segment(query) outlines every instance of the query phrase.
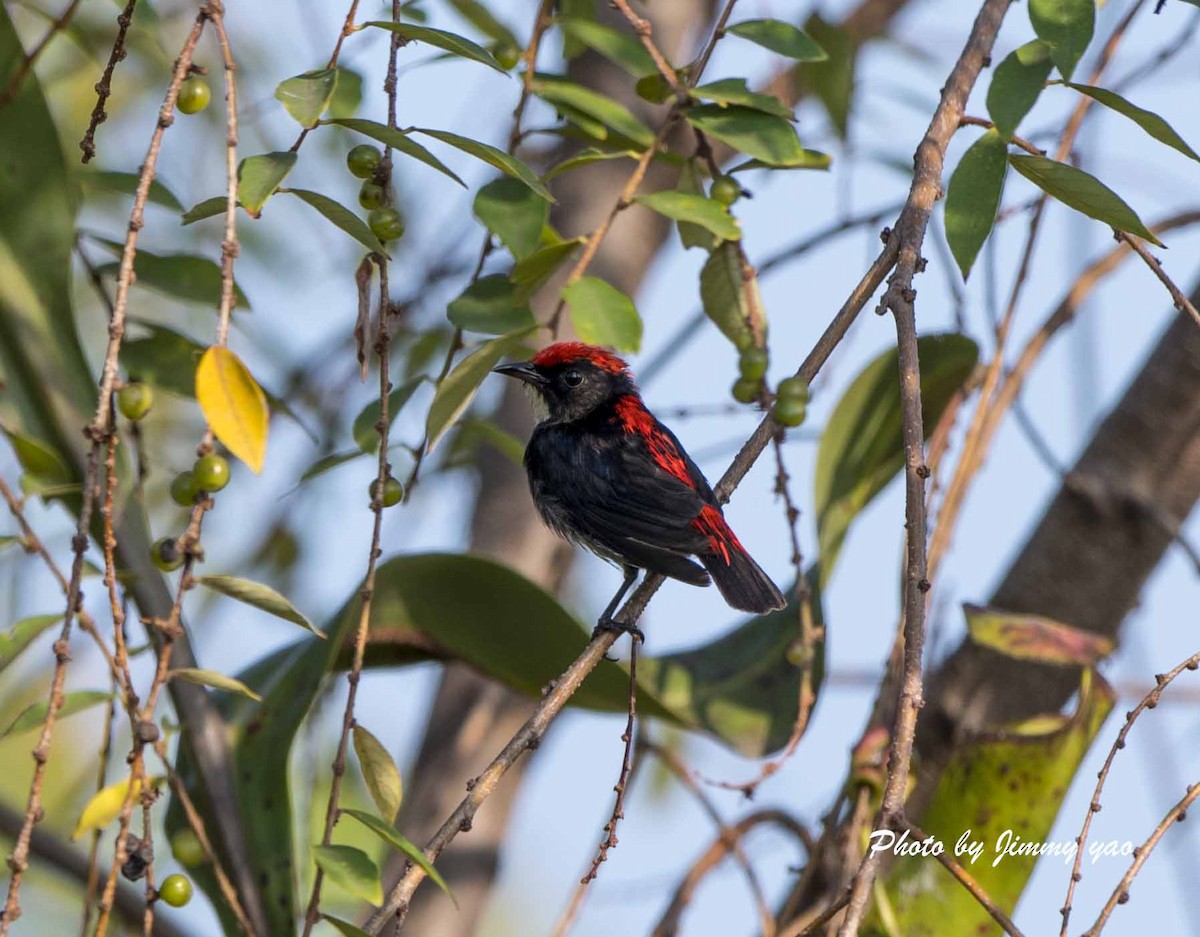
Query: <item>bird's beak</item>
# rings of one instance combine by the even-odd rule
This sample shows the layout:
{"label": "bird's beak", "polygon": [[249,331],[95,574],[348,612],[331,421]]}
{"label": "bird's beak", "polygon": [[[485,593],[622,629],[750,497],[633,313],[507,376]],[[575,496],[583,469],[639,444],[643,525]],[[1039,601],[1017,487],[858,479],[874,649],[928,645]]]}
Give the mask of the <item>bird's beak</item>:
{"label": "bird's beak", "polygon": [[544,386],[547,382],[546,378],[530,361],[502,365],[494,368],[493,372],[516,378],[522,381],[535,386]]}

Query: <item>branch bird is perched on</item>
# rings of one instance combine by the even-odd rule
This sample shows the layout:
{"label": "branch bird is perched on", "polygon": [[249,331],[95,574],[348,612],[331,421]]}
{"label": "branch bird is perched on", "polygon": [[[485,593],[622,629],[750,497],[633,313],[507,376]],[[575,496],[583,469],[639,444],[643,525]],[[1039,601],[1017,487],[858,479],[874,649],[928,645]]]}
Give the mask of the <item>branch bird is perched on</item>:
{"label": "branch bird is perched on", "polygon": [[742,545],[727,523],[710,485],[674,435],[646,409],[626,363],[611,351],[576,341],[549,345],[527,362],[499,366],[494,371],[525,381],[544,406],[545,415],[531,437],[524,459],[534,502],[543,520],[556,533],[623,567],[624,582],[600,618],[597,630],[638,630],[613,623],[612,616],[641,569],[703,587],[713,580],[730,606],[758,614],[786,606],[782,594]]}

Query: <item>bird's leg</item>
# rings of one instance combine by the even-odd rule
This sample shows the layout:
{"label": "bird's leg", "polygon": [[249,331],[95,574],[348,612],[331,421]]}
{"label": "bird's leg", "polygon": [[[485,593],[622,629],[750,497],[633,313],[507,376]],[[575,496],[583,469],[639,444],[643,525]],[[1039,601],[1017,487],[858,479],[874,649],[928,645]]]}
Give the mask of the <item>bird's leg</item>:
{"label": "bird's leg", "polygon": [[637,578],[639,570],[635,567],[626,565],[624,569],[624,576],[622,584],[600,617],[593,632],[593,638],[604,632],[612,631],[629,633],[636,640],[644,640],[644,634],[637,626],[614,620],[613,615],[622,600]]}

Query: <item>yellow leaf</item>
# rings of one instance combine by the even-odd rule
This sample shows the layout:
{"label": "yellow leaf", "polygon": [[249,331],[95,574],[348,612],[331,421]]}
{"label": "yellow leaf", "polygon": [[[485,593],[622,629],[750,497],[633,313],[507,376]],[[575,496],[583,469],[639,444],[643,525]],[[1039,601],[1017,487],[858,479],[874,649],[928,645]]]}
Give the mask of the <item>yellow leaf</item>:
{"label": "yellow leaf", "polygon": [[202,356],[196,370],[196,397],[213,432],[231,453],[248,465],[255,474],[261,473],[266,452],[269,423],[269,413],[265,394],[246,367],[234,353],[223,347],[213,345]]}
{"label": "yellow leaf", "polygon": [[[84,808],[71,839],[76,840],[92,830],[102,829],[119,816],[130,786],[129,777],[102,789],[95,794]],[[141,783],[139,779],[133,783],[132,799],[136,802],[141,793]],[[151,785],[155,784],[159,778],[150,778]]]}

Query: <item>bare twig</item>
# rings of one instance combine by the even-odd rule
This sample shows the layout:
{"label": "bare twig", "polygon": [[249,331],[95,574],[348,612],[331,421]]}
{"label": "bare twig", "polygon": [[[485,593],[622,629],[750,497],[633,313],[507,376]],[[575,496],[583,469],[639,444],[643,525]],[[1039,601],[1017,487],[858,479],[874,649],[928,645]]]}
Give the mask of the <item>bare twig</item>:
{"label": "bare twig", "polygon": [[[763,935],[775,934],[774,917],[767,904],[765,895],[756,873],[733,827],[725,822],[711,799],[676,753],[654,741],[643,737],[638,743],[641,750],[658,758],[662,763],[692,795],[717,828],[719,836],[744,873],[759,915]],[[811,851],[812,837],[802,825],[793,820],[791,829],[803,843],[807,851]],[[664,929],[661,920],[655,931]]]}
{"label": "bare twig", "polygon": [[98,125],[107,119],[106,102],[111,93],[111,82],[114,70],[118,62],[126,57],[125,41],[128,29],[138,0],[128,0],[117,19],[118,29],[110,55],[100,80],[95,87],[97,94],[97,102],[93,109],[88,127],[79,145],[82,152],[82,162],[86,164],[95,156],[94,138]]}
{"label": "bare twig", "polygon": [[1116,239],[1129,245],[1138,255],[1166,288],[1176,309],[1186,313],[1200,326],[1200,313],[1184,292],[1180,289],[1166,273],[1159,259],[1153,255],[1142,239],[1114,229],[1114,235]]}
{"label": "bare twig", "polygon": [[33,755],[35,763],[23,825],[9,860],[12,871],[3,917],[0,921],[0,937],[7,937],[13,922],[20,913],[19,892],[25,870],[32,831],[41,816],[41,789],[56,717],[62,704],[71,626],[79,607],[83,562],[98,487],[100,451],[111,431],[111,405],[117,378],[119,351],[124,334],[125,316],[137,239],[164,132],[173,120],[175,102],[208,14],[203,11],[197,16],[175,65],[173,75],[140,175],[122,257],[95,415],[86,432],[90,440],[83,480],[81,501],[75,535],[72,542],[74,554],[68,588],[63,628],[55,647],[56,661],[51,683],[46,717]]}
{"label": "bare twig", "polygon": [[[1014,924],[1008,914],[1004,912],[961,864],[945,851],[941,850],[936,853],[937,860],[976,900],[1009,937],[1023,937],[1022,933]],[[917,841],[925,841],[930,837],[917,825],[908,821],[902,821],[901,826],[911,834]]]}
{"label": "bare twig", "polygon": [[[785,812],[777,809],[764,809],[748,815],[731,826],[722,826],[719,834],[705,851],[689,868],[685,876],[677,887],[667,908],[652,931],[651,937],[674,937],[678,932],[683,913],[691,902],[701,881],[729,854],[744,854],[740,843],[750,831],[759,826],[767,824],[776,825],[794,834],[807,847],[807,831]],[[773,923],[770,930],[764,933],[775,934]]]}
{"label": "bare twig", "polygon": [[72,0],[62,13],[53,20],[42,38],[23,56],[19,65],[0,94],[0,107],[4,106],[14,99],[21,92],[22,86],[37,60],[55,36],[67,27],[79,7],[81,0]]}
{"label": "bare twig", "polygon": [[[921,248],[934,203],[942,195],[941,180],[945,150],[962,117],[966,101],[990,52],[1011,0],[985,0],[962,52],[943,89],[941,100],[916,154],[914,178],[906,206],[897,222],[895,237],[899,240],[897,263],[879,309],[894,312],[899,360],[905,466],[907,552],[905,582],[903,674],[899,689],[885,786],[877,826],[889,826],[902,816],[913,748],[917,717],[922,701],[922,659],[928,579],[925,480],[930,472],[924,461],[920,379],[912,279],[924,266]],[[846,915],[839,930],[839,937],[852,937],[857,931],[870,896],[880,853],[869,851],[854,877]]]}
{"label": "bare twig", "polygon": [[1200,782],[1188,786],[1186,794],[1170,809],[1151,834],[1142,844],[1134,849],[1134,859],[1102,909],[1092,927],[1084,933],[1084,937],[1096,937],[1103,929],[1116,906],[1128,902],[1130,885],[1154,849],[1170,827],[1186,818],[1187,810],[1200,796]]}
{"label": "bare twig", "polygon": [[[1080,833],[1076,841],[1077,847],[1063,908],[1060,935],[1066,937],[1076,887],[1082,876],[1082,858],[1093,817],[1101,808],[1100,798],[1117,753],[1125,747],[1127,737],[1134,724],[1144,711],[1157,707],[1165,689],[1184,671],[1194,671],[1200,668],[1200,652],[1186,659],[1166,673],[1155,675],[1156,685],[1127,713],[1125,721],[1118,733],[1098,774],[1098,779]],[[1128,882],[1124,882],[1118,893],[1128,886]],[[1101,916],[1106,918],[1111,909]]]}
{"label": "bare twig", "polygon": [[553,932],[554,937],[565,937],[571,930],[586,897],[588,885],[597,878],[601,864],[607,860],[608,852],[618,844],[616,832],[619,821],[624,818],[624,802],[634,766],[633,758],[635,734],[637,675],[637,660],[641,637],[635,633],[631,637],[627,724],[621,738],[624,745],[622,762],[617,782],[613,789],[616,795],[611,815],[604,827],[604,836],[588,870],[580,881]]}

